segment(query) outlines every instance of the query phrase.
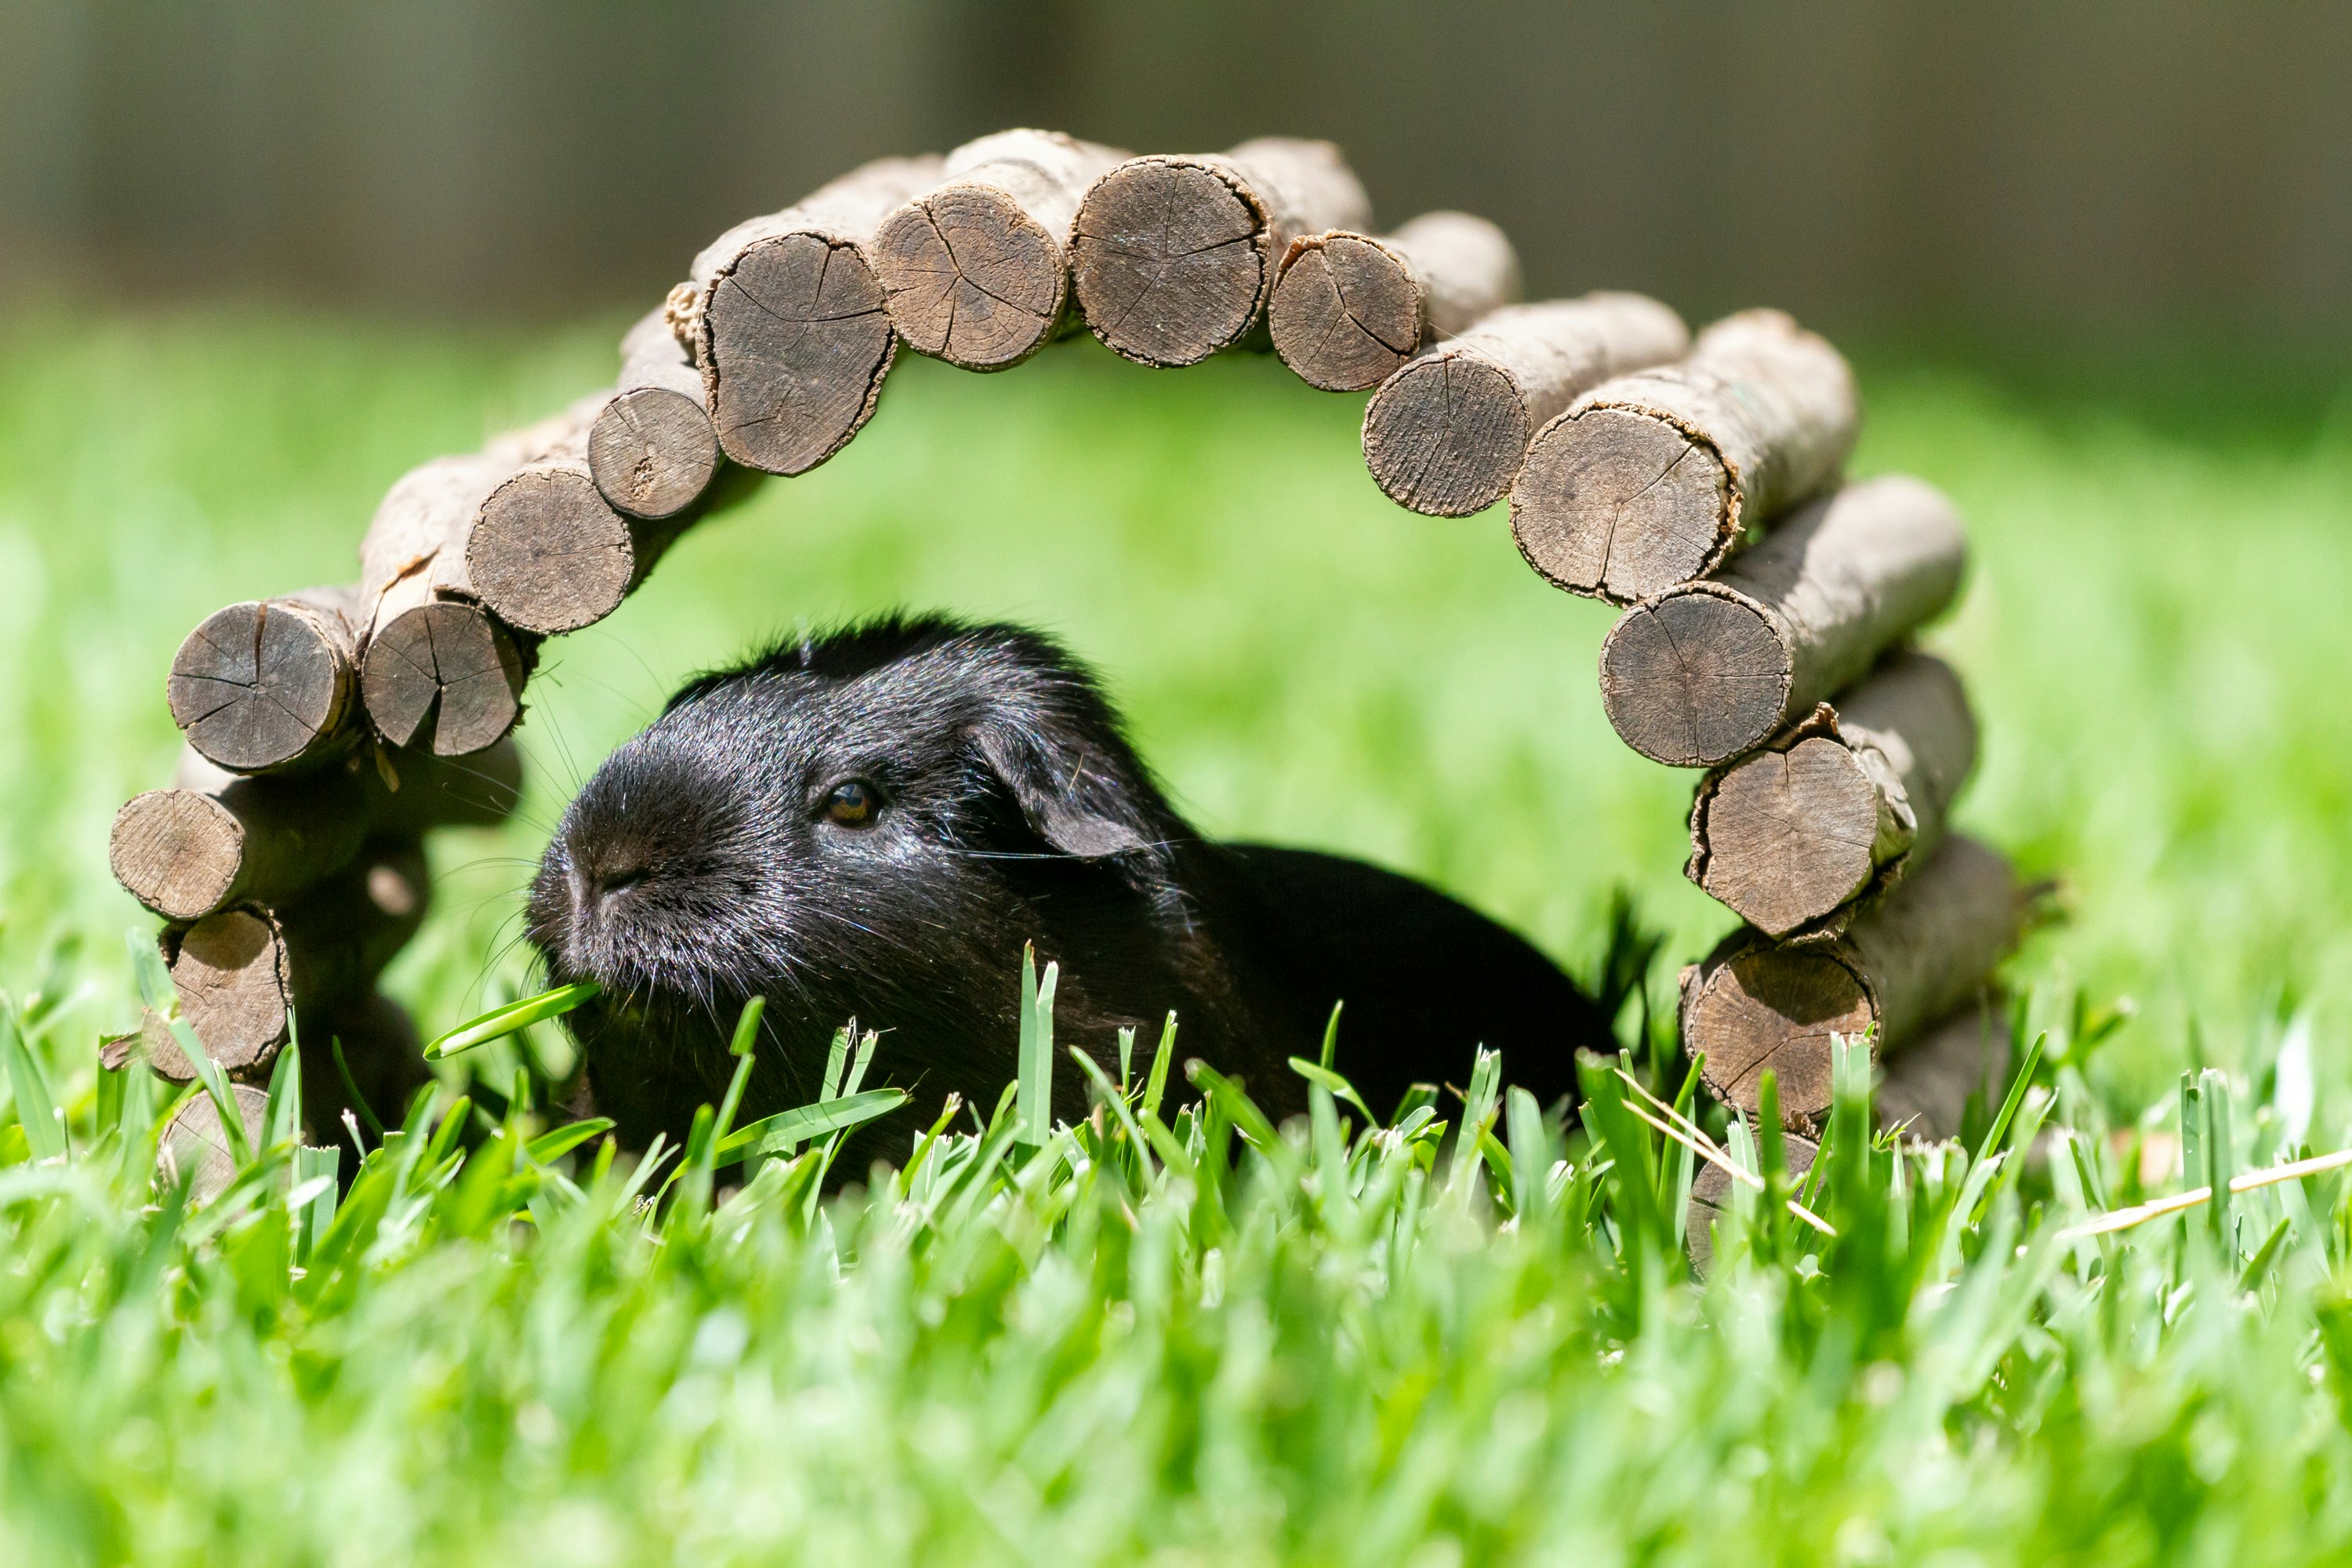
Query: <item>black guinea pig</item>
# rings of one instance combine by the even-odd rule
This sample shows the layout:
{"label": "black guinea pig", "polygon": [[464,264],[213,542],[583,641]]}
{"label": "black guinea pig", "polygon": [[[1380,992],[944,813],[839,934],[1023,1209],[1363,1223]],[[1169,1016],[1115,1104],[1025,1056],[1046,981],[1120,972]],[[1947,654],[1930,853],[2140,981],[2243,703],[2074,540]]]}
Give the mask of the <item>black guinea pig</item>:
{"label": "black guinea pig", "polygon": [[[817,1099],[831,1035],[850,1018],[883,1032],[871,1079],[913,1091],[887,1145],[955,1090],[985,1113],[1015,1073],[1022,945],[1061,965],[1055,1034],[1116,1072],[1116,1030],[1137,1028],[1137,1073],[1145,1071],[1168,1010],[1179,1015],[1178,1059],[1197,1056],[1231,1076],[1276,1120],[1305,1109],[1306,1086],[1285,1058],[1317,1054],[1333,1003],[1344,1000],[1335,1065],[1384,1116],[1415,1081],[1465,1083],[1478,1044],[1502,1050],[1505,1077],[1549,1103],[1572,1088],[1574,1050],[1610,1043],[1599,1009],[1551,961],[1501,925],[1413,879],[1352,860],[1304,850],[1203,841],[1165,800],[1091,675],[1051,638],[1015,627],[929,617],[877,620],[791,646],[686,686],[654,725],[614,752],[565,812],[530,891],[528,930],[555,983],[593,978],[603,994],[571,1015],[594,1105],[630,1146],[685,1135],[697,1106],[718,1101],[735,1066],[727,1045],[743,1003],[766,997],[765,1023],[739,1122]],[[1055,1113],[1075,1119],[1087,1106],[1082,1077],[1066,1062],[1055,1077]]]}

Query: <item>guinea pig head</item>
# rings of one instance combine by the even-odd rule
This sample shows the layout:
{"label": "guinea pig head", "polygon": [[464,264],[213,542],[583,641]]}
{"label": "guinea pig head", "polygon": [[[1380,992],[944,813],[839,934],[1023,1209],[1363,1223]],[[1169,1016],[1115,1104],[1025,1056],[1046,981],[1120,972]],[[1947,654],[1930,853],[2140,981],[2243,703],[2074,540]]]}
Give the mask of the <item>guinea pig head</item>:
{"label": "guinea pig head", "polygon": [[1184,828],[1154,786],[1093,680],[1052,641],[1019,629],[927,619],[880,621],[789,647],[686,688],[654,725],[614,752],[565,812],[531,890],[528,931],[555,980],[595,979],[602,994],[573,1016],[598,1107],[638,1142],[658,1129],[679,1136],[695,1106],[716,1098],[731,1068],[725,1042],[746,999],[766,997],[766,1020],[746,1115],[815,1099],[831,1034],[850,1019],[883,1031],[892,1082],[936,1075],[948,1087],[1000,1086],[1012,1072],[1019,956],[1024,941],[1066,958],[1104,931],[1149,932],[1186,920],[1171,858]]}

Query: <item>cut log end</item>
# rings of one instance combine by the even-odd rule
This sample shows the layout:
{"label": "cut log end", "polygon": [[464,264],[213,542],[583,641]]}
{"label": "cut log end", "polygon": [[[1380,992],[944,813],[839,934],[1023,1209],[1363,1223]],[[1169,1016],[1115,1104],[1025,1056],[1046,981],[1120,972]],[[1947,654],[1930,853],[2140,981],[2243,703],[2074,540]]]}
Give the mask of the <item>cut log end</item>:
{"label": "cut log end", "polygon": [[1877,870],[1873,850],[1880,829],[1878,787],[1852,750],[1826,737],[1811,736],[1787,751],[1766,751],[1732,765],[1699,802],[1694,833],[1707,846],[1697,880],[1705,890],[1767,933],[1779,938],[1828,914],[1865,889]]}
{"label": "cut log end", "polygon": [[711,291],[702,324],[702,342],[716,437],[728,458],[766,472],[791,475],[807,471],[840,449],[870,417],[897,342],[880,283],[857,247],[809,233],[793,233],[751,246]]}
{"label": "cut log end", "polygon": [[1077,213],[1073,238],[1073,283],[1079,306],[1094,335],[1115,352],[1136,363],[1162,367],[1191,365],[1240,341],[1256,322],[1272,259],[1265,216],[1226,174],[1197,161],[1146,158],[1116,167],[1091,186]]}
{"label": "cut log end", "polygon": [[480,607],[457,602],[436,602],[408,610],[380,630],[372,640],[364,662],[362,687],[368,710],[379,731],[394,745],[415,748],[441,756],[463,755],[492,745],[518,719],[527,668],[514,637]]}
{"label": "cut log end", "polygon": [[228,1073],[251,1075],[268,1067],[286,1037],[291,986],[289,965],[283,942],[271,921],[241,907],[209,916],[179,933],[168,967],[185,1020],[214,1059]]}
{"label": "cut log end", "polygon": [[466,544],[467,577],[488,607],[501,622],[541,635],[558,635],[584,628],[616,610],[636,575],[635,550],[629,524],[607,503],[587,475],[558,469],[525,469],[491,492]]}
{"label": "cut log end", "polygon": [[1746,601],[1701,591],[1670,595],[1629,611],[1610,632],[1601,654],[1601,684],[1604,708],[1618,735],[1637,752],[1669,766],[1704,767],[1727,761],[1759,745],[1780,728],[1793,677],[1790,652],[1766,615]]}
{"label": "cut log end", "polygon": [[1758,948],[1711,969],[1685,1007],[1685,1039],[1704,1043],[1703,1081],[1717,1098],[1754,1116],[1759,1113],[1761,1074],[1774,1071],[1783,1122],[1800,1131],[1815,1127],[1831,1106],[1832,1034],[1857,1039],[1876,1022],[1876,1008],[1863,984],[1847,965],[1827,953],[1790,948]]}
{"label": "cut log end", "polygon": [[1720,455],[1664,419],[1630,410],[1594,406],[1557,419],[1535,435],[1512,492],[1513,533],[1525,558],[1543,577],[1570,591],[1627,605],[1700,576],[1716,565],[1730,544],[1735,493]]}
{"label": "cut log end", "polygon": [[180,645],[167,681],[167,698],[175,721],[200,753],[222,766],[242,773],[289,767],[331,747],[348,708],[353,681],[349,658],[317,618],[277,604],[250,602],[230,605],[207,618]]}
{"label": "cut log end", "polygon": [[1063,246],[1009,194],[986,185],[950,185],[900,208],[883,222],[873,241],[874,268],[887,298],[890,319],[911,348],[965,368],[983,371],[1007,368],[1026,359],[1052,339],[1068,291]]}
{"label": "cut log end", "polygon": [[1402,506],[1427,516],[1469,516],[1501,500],[1520,468],[1532,426],[1517,384],[1506,370],[1472,354],[1441,352],[1412,363],[1384,383],[1367,406],[1362,443],[1369,468],[1383,492]]}
{"label": "cut log end", "polygon": [[1361,236],[1336,233],[1300,241],[1281,274],[1266,310],[1273,347],[1286,364],[1309,384],[1322,390],[1340,392],[1371,390],[1400,369],[1415,351],[1423,330],[1422,291],[1403,260],[1379,243]]}
{"label": "cut log end", "polygon": [[117,812],[110,835],[110,864],[117,881],[150,910],[173,920],[196,920],[220,908],[229,899],[244,859],[245,834],[241,821],[218,801],[193,790],[169,789],[142,793]]}
{"label": "cut log end", "polygon": [[613,509],[639,518],[660,519],[674,515],[701,496],[715,473],[720,451],[709,416],[699,401],[667,386],[641,386],[615,395],[591,428],[587,455],[596,488]]}
{"label": "cut log end", "polygon": [[[186,1101],[168,1123],[159,1143],[158,1159],[166,1182],[187,1182],[192,1197],[202,1202],[225,1191],[238,1169],[216,1107],[209,1093],[200,1092]],[[258,1145],[267,1126],[268,1097],[261,1089],[238,1083],[230,1087],[249,1147]]]}

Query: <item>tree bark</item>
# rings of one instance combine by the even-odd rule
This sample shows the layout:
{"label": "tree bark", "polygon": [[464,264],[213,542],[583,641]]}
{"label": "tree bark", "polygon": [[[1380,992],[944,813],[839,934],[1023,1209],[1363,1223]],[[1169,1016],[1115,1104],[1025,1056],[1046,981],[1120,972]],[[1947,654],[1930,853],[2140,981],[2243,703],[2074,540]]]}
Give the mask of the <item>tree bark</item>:
{"label": "tree bark", "polygon": [[1859,915],[1843,935],[1829,942],[1776,943],[1749,929],[1734,932],[1703,963],[1683,972],[1682,1031],[1685,1050],[1703,1059],[1704,1082],[1718,1100],[1756,1114],[1760,1073],[1776,1072],[1784,1122],[1792,1130],[1815,1134],[1831,1101],[1832,1035],[1855,1039],[1869,1034],[1874,1056],[1892,1056],[1977,992],[2021,933],[2025,900],[2005,860],[1970,839],[1954,837],[1922,868]]}
{"label": "tree bark", "polygon": [[1087,325],[1108,347],[1131,361],[1160,368],[1191,365],[1241,342],[1261,320],[1277,268],[1295,238],[1334,229],[1363,231],[1371,227],[1370,201],[1337,148],[1328,142],[1262,137],[1215,155],[1144,155],[1120,163],[1097,178],[1080,204],[1072,231],[1073,287]]}
{"label": "tree bark", "polygon": [[1702,331],[1688,359],[1612,380],[1586,393],[1535,433],[1511,497],[1514,535],[1526,560],[1548,580],[1570,592],[1626,605],[1711,573],[1749,532],[1833,484],[1858,433],[1858,407],[1852,372],[1834,348],[1778,310],[1747,310]]}
{"label": "tree bark", "polygon": [[1636,752],[1671,766],[1714,766],[1748,752],[1868,669],[1884,650],[1948,605],[1957,590],[1965,563],[1965,535],[1956,510],[1941,494],[1916,479],[1885,477],[1853,485],[1804,509],[1755,547],[1734,557],[1717,576],[1674,588],[1627,611],[1604,641],[1600,666],[1603,705],[1620,737]]}
{"label": "tree bark", "polygon": [[588,429],[587,459],[596,489],[614,510],[643,520],[667,519],[700,499],[716,473],[720,453],[710,416],[704,404],[702,376],[671,327],[666,304],[643,317],[623,339],[618,384]]}
{"label": "tree bark", "polygon": [[1693,852],[1685,870],[1691,880],[1769,935],[1782,939],[1851,911],[1854,900],[1890,884],[1940,842],[1950,805],[1974,765],[1978,733],[1958,679],[1944,662],[1924,654],[1904,652],[1759,751],[1708,774],[1697,791],[1691,817]]}
{"label": "tree bark", "polygon": [[1573,300],[1507,307],[1479,320],[1467,332],[1417,355],[1379,386],[1367,408],[1361,435],[1366,461],[1376,482],[1391,500],[1413,511],[1434,516],[1468,516],[1500,500],[1517,474],[1533,431],[1590,387],[1639,367],[1676,357],[1687,348],[1687,331],[1678,316],[1664,305],[1637,294],[1601,292]]}
{"label": "tree bark", "polygon": [[1096,179],[1130,155],[1045,130],[1014,130],[986,136],[949,152],[941,182],[895,209],[877,226],[872,248],[874,268],[886,295],[890,320],[908,346],[968,370],[1008,369],[1034,354],[1062,330],[1069,298],[1069,237],[1079,202]]}
{"label": "tree bark", "polygon": [[765,472],[792,475],[811,469],[844,447],[872,415],[897,342],[869,256],[875,229],[887,214],[940,180],[943,163],[928,157],[883,159],[863,165],[782,212],[749,220],[722,235],[694,259],[689,281],[672,292],[671,320],[681,339],[693,342],[718,442],[728,458]]}
{"label": "tree bark", "polygon": [[235,604],[215,613],[187,636],[174,657],[166,697],[175,721],[192,745],[222,766],[244,773],[296,771],[320,763],[348,750],[363,728],[358,721],[357,595],[352,588],[321,587],[275,599]]}
{"label": "tree bark", "polygon": [[[237,1170],[216,1106],[208,1093],[198,1093],[187,1100],[173,1116],[161,1137],[158,1159],[166,1181],[187,1181],[192,1199],[202,1203],[226,1190]],[[268,1097],[263,1090],[243,1084],[231,1085],[231,1093],[242,1121],[248,1146],[257,1145],[267,1127]]]}
{"label": "tree bark", "polygon": [[1519,298],[1520,276],[1517,254],[1499,226],[1465,213],[1442,211],[1421,216],[1385,237],[1337,229],[1298,238],[1288,248],[1267,307],[1268,330],[1276,353],[1307,384],[1330,392],[1361,391],[1376,387],[1427,344],[1466,331],[1474,322]]}

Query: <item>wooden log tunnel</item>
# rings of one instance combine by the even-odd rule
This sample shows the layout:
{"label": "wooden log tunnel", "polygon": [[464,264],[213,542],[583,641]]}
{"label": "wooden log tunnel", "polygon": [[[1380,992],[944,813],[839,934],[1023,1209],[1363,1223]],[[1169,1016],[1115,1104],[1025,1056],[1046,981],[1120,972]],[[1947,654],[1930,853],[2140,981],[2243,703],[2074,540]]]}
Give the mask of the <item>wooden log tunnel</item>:
{"label": "wooden log tunnel", "polygon": [[2005,860],[1970,839],[1952,836],[1924,868],[1903,879],[1830,942],[1778,943],[1750,929],[1735,931],[1704,962],[1683,972],[1681,1028],[1686,1051],[1703,1056],[1703,1082],[1717,1099],[1755,1114],[1761,1073],[1776,1072],[1783,1121],[1794,1131],[1815,1132],[1831,1102],[1832,1036],[1870,1039],[1874,1055],[1891,1057],[1920,1036],[1925,1027],[1979,993],[2022,929],[2026,900]]}
{"label": "wooden log tunnel", "polygon": [[1500,500],[1514,482],[1534,431],[1586,390],[1631,370],[1675,358],[1687,347],[1687,329],[1673,310],[1638,294],[1599,292],[1575,300],[1503,308],[1479,320],[1466,332],[1412,358],[1381,384],[1367,407],[1362,432],[1363,455],[1374,479],[1391,500],[1412,510],[1433,516],[1468,516]]}
{"label": "wooden log tunnel", "polygon": [[1290,244],[1267,307],[1268,330],[1275,351],[1309,385],[1334,392],[1370,390],[1398,370],[1421,348],[1467,331],[1475,321],[1519,299],[1520,271],[1517,253],[1500,228],[1486,220],[1458,212],[1436,212],[1419,216],[1388,236],[1375,237],[1342,229],[1301,237]]}
{"label": "wooden log tunnel", "polygon": [[1511,496],[1514,534],[1525,558],[1549,581],[1571,591],[1626,605],[1712,572],[1749,529],[1759,528],[1832,484],[1858,434],[1858,407],[1851,370],[1833,348],[1777,310],[1750,310],[1717,322],[1701,333],[1688,358],[1595,386],[1534,434]]}
{"label": "wooden log tunnel", "polygon": [[[1684,973],[1681,1029],[1712,1093],[1752,1110],[1759,1073],[1773,1069],[1800,1170],[1829,1100],[1830,1035],[1870,1035],[1886,1073],[1881,1114],[1918,1132],[1949,1133],[1992,1059],[1989,1026],[1927,1026],[1975,1002],[2021,925],[2021,895],[2000,857],[1946,830],[1953,797],[1974,764],[1977,730],[1953,671],[1903,643],[1956,594],[1966,542],[1950,503],[1920,481],[1892,477],[1836,488],[1858,420],[1851,370],[1832,348],[1776,310],[1743,311],[1691,339],[1674,310],[1626,292],[1518,305],[1518,258],[1495,225],[1442,211],[1376,235],[1363,186],[1329,143],[1267,137],[1209,156],[1130,155],[1055,132],[1018,129],[931,156],[880,159],[718,237],[622,342],[616,383],[533,426],[420,466],[393,484],[362,541],[358,583],[228,605],[191,632],[173,659],[166,696],[189,744],[177,784],[126,804],[109,841],[117,879],[166,922],[158,942],[185,1019],[258,1128],[261,1083],[299,1033],[314,1141],[356,1105],[395,1114],[426,1077],[415,1028],[376,984],[430,903],[424,834],[505,817],[520,789],[513,729],[540,643],[611,615],[679,534],[760,472],[796,476],[840,451],[873,414],[898,342],[976,372],[1016,365],[1079,320],[1117,353],[1149,366],[1185,366],[1246,342],[1265,342],[1310,386],[1370,393],[1361,430],[1366,466],[1391,499],[1425,515],[1467,516],[1510,494],[1514,536],[1525,559],[1559,586],[1629,605],[1601,651],[1602,703],[1622,739],[1657,762],[1710,769],[1693,803],[1689,877],[1751,923]],[[182,1112],[166,1155],[226,1178],[226,1140],[208,1100]],[[161,1018],[106,1048],[184,1082],[194,1069]],[[1703,1170],[1691,1198],[1696,1256],[1723,1178]]]}
{"label": "wooden log tunnel", "polygon": [[1259,325],[1280,264],[1295,238],[1332,230],[1364,231],[1370,227],[1370,199],[1336,147],[1328,142],[1271,136],[1244,142],[1221,155],[1146,155],[1119,163],[1097,178],[1077,208],[1071,242],[1075,295],[1087,326],[1101,342],[1126,359],[1158,367],[1189,366],[1243,342]]}
{"label": "wooden log tunnel", "polygon": [[1944,608],[1957,592],[1965,559],[1965,536],[1957,513],[1942,495],[1915,479],[1887,477],[1858,483],[1807,507],[1709,578],[1677,587],[1631,608],[1609,633],[1600,658],[1603,706],[1618,735],[1637,752],[1669,765],[1704,767],[1727,762],[1761,743],[1870,668],[1884,650]]}

